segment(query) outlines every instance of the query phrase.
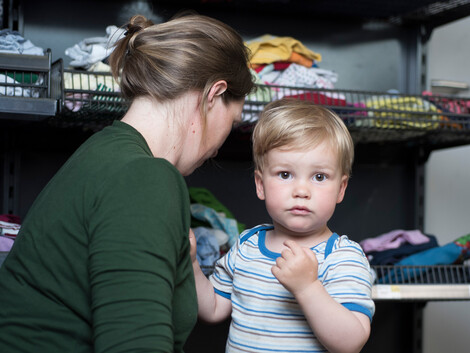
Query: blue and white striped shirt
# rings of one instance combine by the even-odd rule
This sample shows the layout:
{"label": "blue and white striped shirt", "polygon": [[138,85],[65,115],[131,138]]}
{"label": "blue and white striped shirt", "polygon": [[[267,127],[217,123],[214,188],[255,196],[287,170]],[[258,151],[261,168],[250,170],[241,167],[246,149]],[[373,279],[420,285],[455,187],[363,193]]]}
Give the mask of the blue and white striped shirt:
{"label": "blue and white striped shirt", "polygon": [[[232,300],[232,320],[225,352],[326,352],[326,350],[316,338],[292,294],[282,286],[272,274],[271,269],[280,254],[273,252],[266,248],[265,241],[266,230],[272,229],[272,225],[260,225],[242,233],[237,242],[225,256],[218,261],[210,280],[217,294]],[[363,313],[371,319],[376,308],[371,298],[372,278],[368,262],[359,244],[335,233],[326,241],[319,244],[312,248],[318,260],[318,277],[329,294],[337,301],[350,310]]]}

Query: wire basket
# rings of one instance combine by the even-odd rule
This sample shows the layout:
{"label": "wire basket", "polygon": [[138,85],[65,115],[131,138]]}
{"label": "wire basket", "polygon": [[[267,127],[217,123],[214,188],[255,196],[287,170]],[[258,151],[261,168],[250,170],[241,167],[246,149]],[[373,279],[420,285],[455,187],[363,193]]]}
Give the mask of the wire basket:
{"label": "wire basket", "polygon": [[6,114],[2,114],[2,117],[13,117],[9,114],[14,114],[13,118],[17,118],[20,114],[22,119],[32,118],[33,119],[50,116],[54,116],[57,112],[58,100],[60,96],[60,74],[62,59],[51,64],[51,52],[49,48],[43,55],[26,55],[20,54],[0,53],[0,111]]}

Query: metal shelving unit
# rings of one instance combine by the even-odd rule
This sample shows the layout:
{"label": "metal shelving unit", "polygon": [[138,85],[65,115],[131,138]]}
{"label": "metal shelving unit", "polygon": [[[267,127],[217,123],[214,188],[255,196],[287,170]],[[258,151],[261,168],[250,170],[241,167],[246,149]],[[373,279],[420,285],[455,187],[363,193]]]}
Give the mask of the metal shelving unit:
{"label": "metal shelving unit", "polygon": [[[247,97],[243,112],[244,123],[236,128],[237,133],[249,133],[256,122],[258,115],[267,103],[282,97],[307,100],[328,107],[337,113],[347,125],[356,143],[408,142],[423,145],[434,149],[470,143],[470,98],[432,95],[427,96],[365,91],[318,89],[269,85],[258,85],[256,91]],[[120,96],[118,85],[109,72],[94,72],[70,70],[63,70],[60,82],[61,92],[58,111],[53,120],[57,124],[72,126],[94,126],[99,128],[108,124],[113,120],[121,118],[128,109],[128,104]]]}
{"label": "metal shelving unit", "polygon": [[465,265],[441,265],[439,266],[373,266],[373,270],[377,276],[377,282],[373,287],[372,296],[375,301],[433,301],[456,300],[470,300],[470,267]]}
{"label": "metal shelving unit", "polygon": [[0,108],[1,118],[11,118],[23,120],[41,120],[48,117],[53,116],[57,113],[58,101],[60,94],[59,84],[61,76],[60,72],[62,61],[51,62],[51,51],[47,50],[43,56],[4,53],[0,53]]}
{"label": "metal shelving unit", "polygon": [[121,99],[119,85],[109,72],[95,72],[64,69],[61,83],[61,108],[58,117],[71,119],[89,121],[100,120],[107,121],[121,118],[127,110],[128,106],[124,99]]}
{"label": "metal shelving unit", "polygon": [[336,112],[343,120],[353,136],[356,143],[387,142],[415,142],[435,148],[453,146],[470,142],[470,98],[459,98],[448,96],[429,95],[425,96],[382,92],[373,92],[346,90],[334,90],[264,85],[258,85],[257,91],[246,99],[244,110],[245,120],[255,123],[259,113],[268,102],[284,97],[306,100],[325,106]]}

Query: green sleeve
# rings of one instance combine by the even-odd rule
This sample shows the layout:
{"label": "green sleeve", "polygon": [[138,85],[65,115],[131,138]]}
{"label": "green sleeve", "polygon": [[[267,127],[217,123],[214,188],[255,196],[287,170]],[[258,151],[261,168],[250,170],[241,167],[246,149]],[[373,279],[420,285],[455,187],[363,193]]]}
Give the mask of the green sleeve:
{"label": "green sleeve", "polygon": [[100,181],[103,185],[98,190],[90,217],[89,232],[90,236],[89,267],[94,344],[96,353],[105,352],[174,352],[173,298],[177,268],[182,256],[188,256],[189,198],[183,179],[177,171],[166,162],[148,158],[135,161],[128,165],[110,180]]}

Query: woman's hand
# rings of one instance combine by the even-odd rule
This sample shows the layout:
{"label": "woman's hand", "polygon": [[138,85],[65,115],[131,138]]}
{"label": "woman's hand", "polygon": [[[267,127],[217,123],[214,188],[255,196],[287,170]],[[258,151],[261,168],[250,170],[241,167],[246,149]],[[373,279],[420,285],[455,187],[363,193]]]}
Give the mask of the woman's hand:
{"label": "woman's hand", "polygon": [[190,251],[191,260],[193,264],[197,259],[196,255],[197,253],[197,242],[193,231],[190,227],[189,232]]}

